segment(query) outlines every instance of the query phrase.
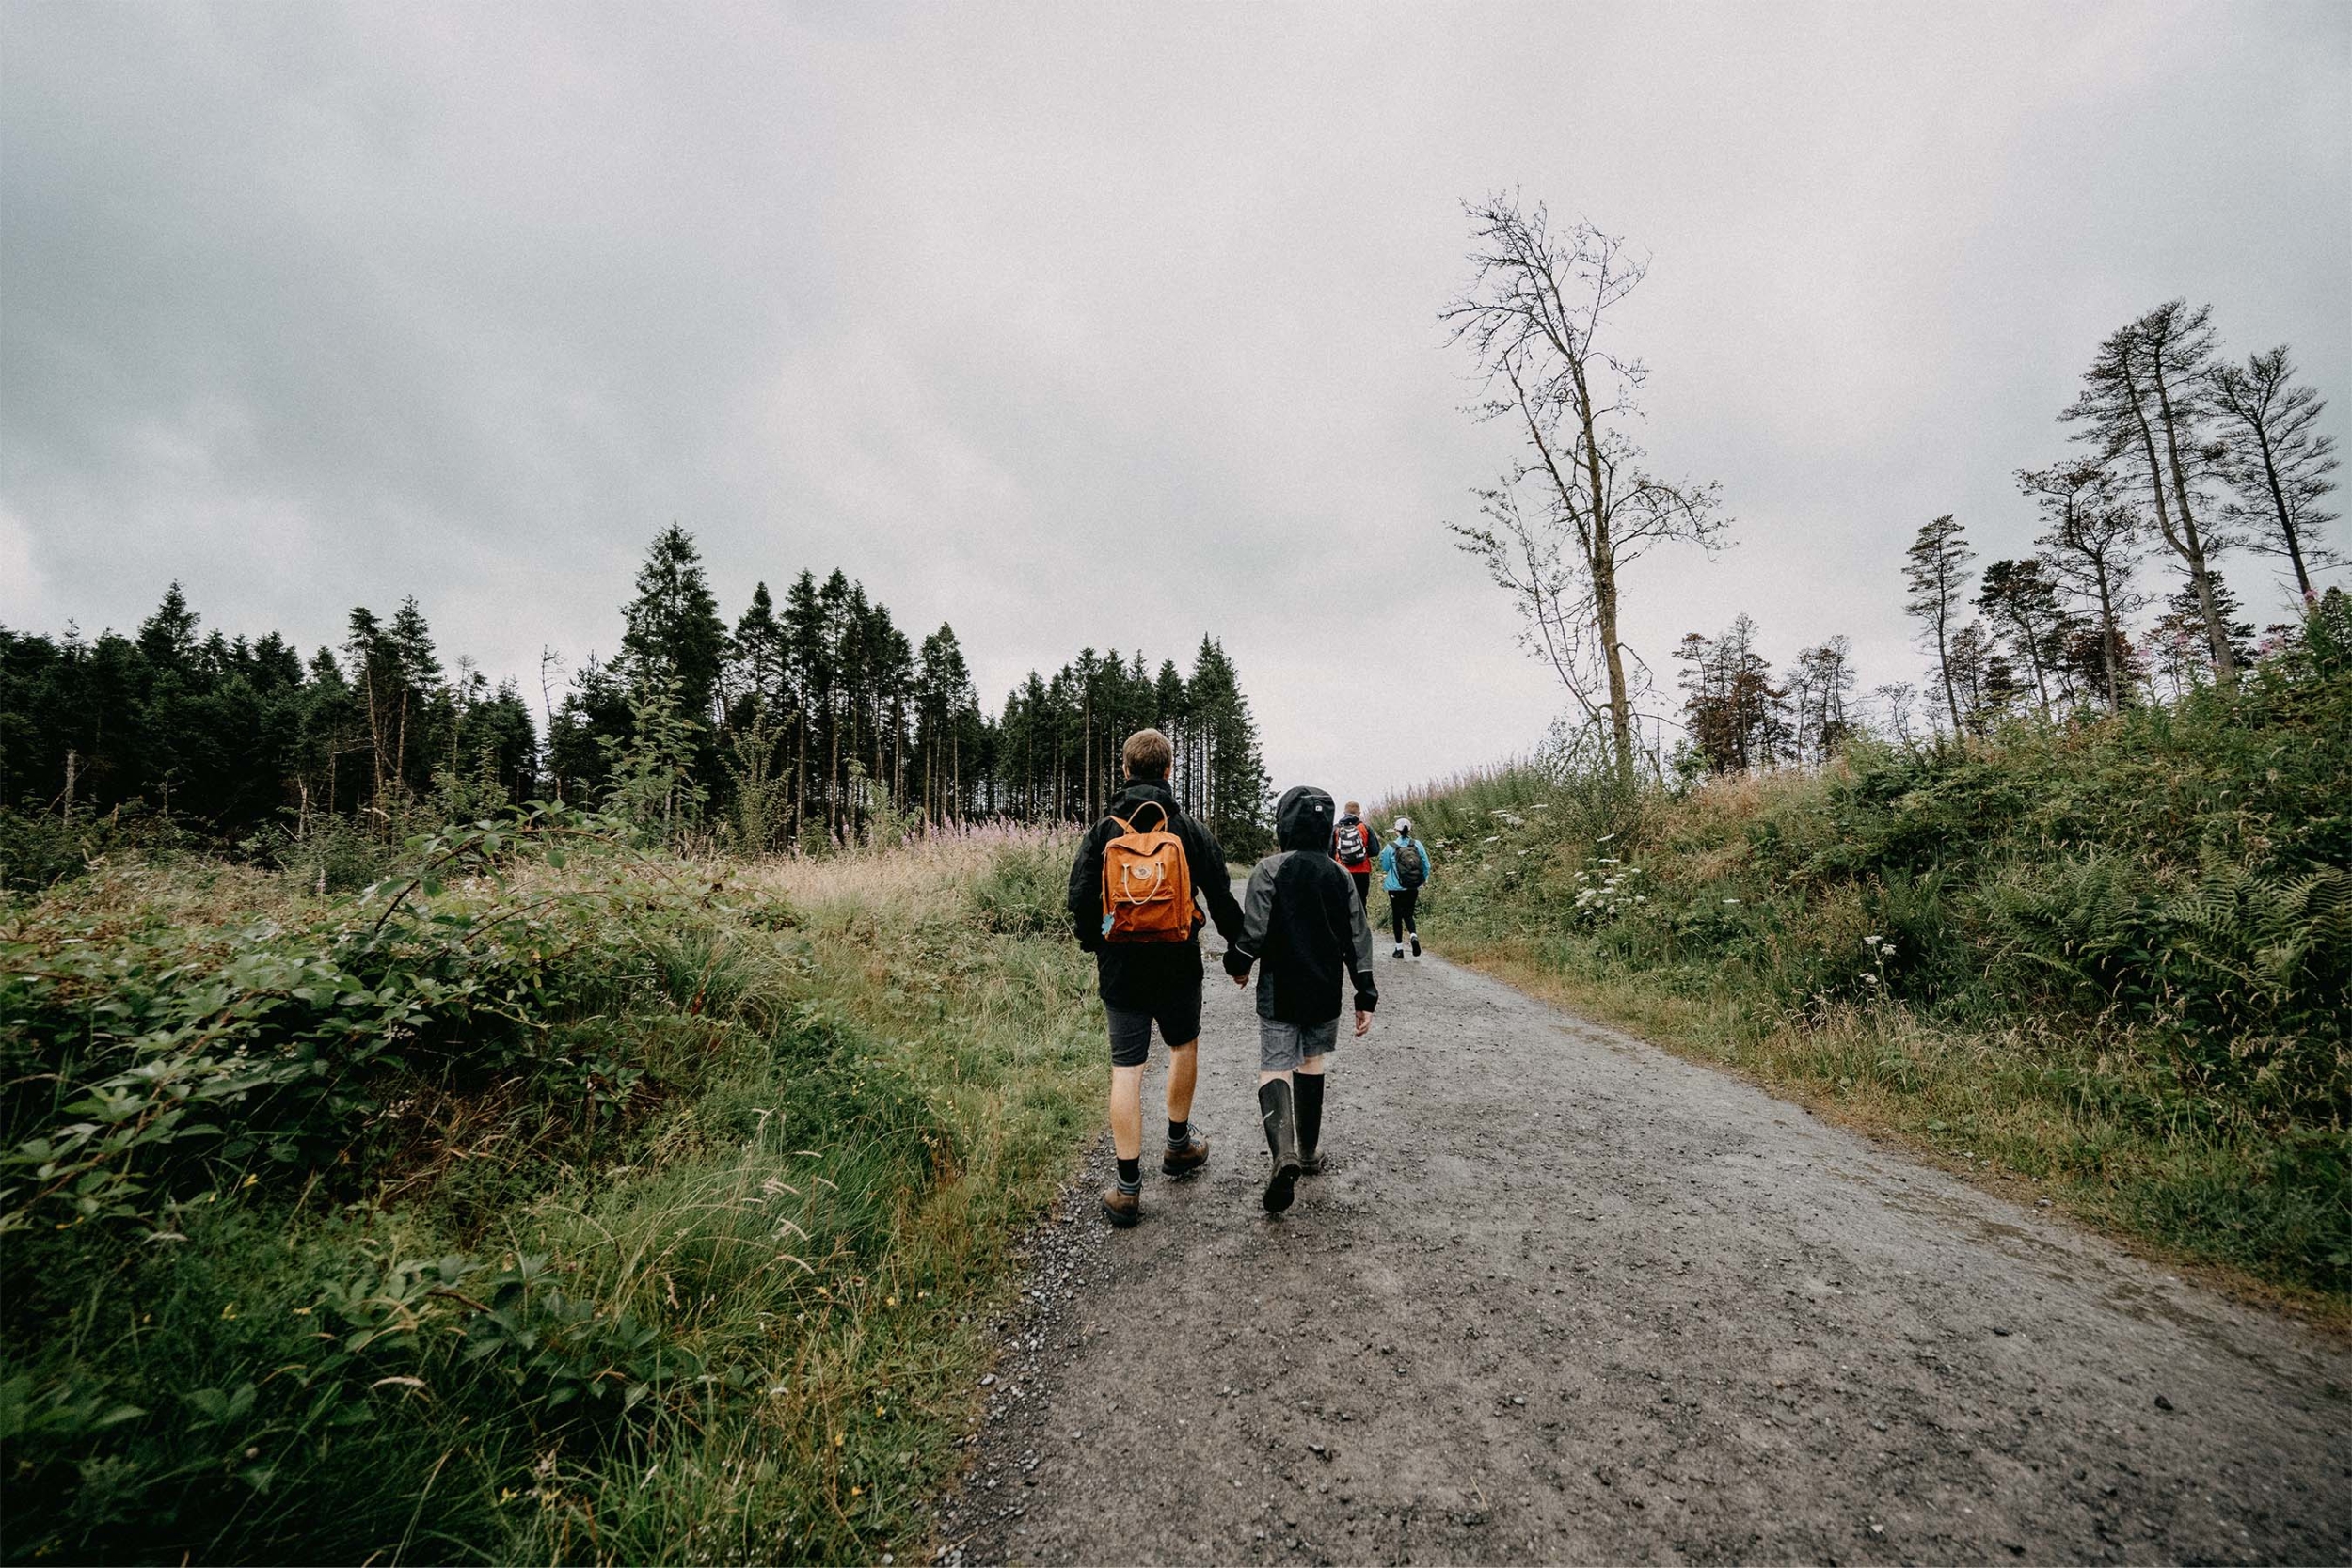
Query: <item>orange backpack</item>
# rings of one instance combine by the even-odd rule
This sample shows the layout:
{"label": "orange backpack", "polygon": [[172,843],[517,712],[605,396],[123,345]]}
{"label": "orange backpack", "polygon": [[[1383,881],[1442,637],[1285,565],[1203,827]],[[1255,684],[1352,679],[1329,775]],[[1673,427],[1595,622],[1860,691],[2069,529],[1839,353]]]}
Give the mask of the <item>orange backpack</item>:
{"label": "orange backpack", "polygon": [[1123,942],[1181,942],[1192,937],[1195,919],[1195,895],[1183,841],[1169,830],[1169,813],[1156,801],[1144,802],[1162,813],[1158,828],[1140,832],[1130,821],[1112,816],[1123,832],[1108,841],[1104,851],[1103,895],[1103,936],[1105,941]]}

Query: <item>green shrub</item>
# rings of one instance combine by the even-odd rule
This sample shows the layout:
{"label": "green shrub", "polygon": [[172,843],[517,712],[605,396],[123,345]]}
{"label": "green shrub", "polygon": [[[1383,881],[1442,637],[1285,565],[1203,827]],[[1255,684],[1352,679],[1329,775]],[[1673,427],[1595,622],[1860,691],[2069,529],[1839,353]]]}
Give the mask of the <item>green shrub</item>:
{"label": "green shrub", "polygon": [[[250,870],[105,874],[20,910],[0,954],[0,1465],[8,1477],[8,1560],[868,1558],[905,1539],[927,1484],[947,1466],[982,1345],[965,1326],[1072,1148],[1076,1050],[1037,1009],[1074,1022],[1075,962],[1062,942],[972,943],[960,910],[981,865],[969,847],[924,863],[919,883],[890,864],[826,868],[840,890],[814,933],[772,889],[639,854],[596,820],[555,813],[441,832],[408,846],[400,875],[348,899]],[[976,1024],[965,997],[1007,1009]],[[823,974],[850,1006],[810,993]]]}
{"label": "green shrub", "polygon": [[1066,931],[1069,921],[1066,907],[1069,870],[1073,846],[1065,841],[1051,839],[1011,842],[995,851],[971,889],[971,900],[976,917],[984,929],[1008,934],[1041,934]]}
{"label": "green shrub", "polygon": [[[1827,771],[1725,779],[1625,805],[1607,782],[1563,779],[1534,765],[1468,778],[1397,803],[1437,848],[1438,872],[1423,901],[1432,933],[1461,945],[1529,955],[1586,985],[1698,1004],[1715,1045],[1767,1074],[1846,1093],[1867,1084],[1898,1095],[1956,1096],[1966,1073],[2131,1151],[2063,1166],[2106,1194],[2099,1206],[2185,1247],[2300,1285],[2352,1289],[2352,1192],[2341,1183],[2352,1101],[2352,669],[2338,657],[2352,621],[2340,595],[2313,613],[2298,648],[2257,667],[2236,691],[2200,689],[2178,703],[2093,721],[2016,722],[1990,740],[1928,750],[1859,742]],[[1864,1042],[1810,1060],[1794,1041],[1817,1027],[1882,1042],[1909,1025],[1848,1026],[1854,1007],[1987,1045],[1931,1073],[1908,1057],[1881,1071]]]}

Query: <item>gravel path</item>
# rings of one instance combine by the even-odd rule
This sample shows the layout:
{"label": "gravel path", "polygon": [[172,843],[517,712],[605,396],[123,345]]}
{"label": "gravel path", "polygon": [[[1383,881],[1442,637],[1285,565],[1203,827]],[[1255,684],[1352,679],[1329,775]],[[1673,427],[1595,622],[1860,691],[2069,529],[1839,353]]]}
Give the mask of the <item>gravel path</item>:
{"label": "gravel path", "polygon": [[1262,1215],[1250,999],[1213,973],[1196,1122],[1216,1145],[1205,1174],[1169,1185],[1148,1157],[1143,1225],[1113,1232],[1081,1187],[1035,1242],[1032,1287],[993,1383],[967,1483],[942,1504],[939,1530],[949,1563],[1781,1560],[1836,1561],[2352,1561],[2352,1354],[2307,1331],[2185,1284],[2106,1243],[1841,1132],[1762,1092],[1435,959],[1392,963],[1382,947],[1380,1021],[1335,1059],[1327,1137],[1335,1165],[1279,1221]]}

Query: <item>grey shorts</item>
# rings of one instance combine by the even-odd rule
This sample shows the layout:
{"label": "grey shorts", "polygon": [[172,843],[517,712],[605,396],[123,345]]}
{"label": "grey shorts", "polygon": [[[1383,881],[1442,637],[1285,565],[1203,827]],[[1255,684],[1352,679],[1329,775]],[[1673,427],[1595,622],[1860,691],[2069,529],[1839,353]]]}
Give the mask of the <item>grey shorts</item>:
{"label": "grey shorts", "polygon": [[1339,1024],[1338,1018],[1318,1025],[1299,1025],[1260,1017],[1261,1072],[1295,1071],[1305,1059],[1323,1056],[1337,1048]]}
{"label": "grey shorts", "polygon": [[1200,1033],[1201,1001],[1200,982],[1196,979],[1185,987],[1178,988],[1150,1010],[1131,1011],[1105,1006],[1113,1066],[1139,1067],[1148,1061],[1152,1026],[1157,1022],[1164,1043],[1171,1047],[1195,1043]]}

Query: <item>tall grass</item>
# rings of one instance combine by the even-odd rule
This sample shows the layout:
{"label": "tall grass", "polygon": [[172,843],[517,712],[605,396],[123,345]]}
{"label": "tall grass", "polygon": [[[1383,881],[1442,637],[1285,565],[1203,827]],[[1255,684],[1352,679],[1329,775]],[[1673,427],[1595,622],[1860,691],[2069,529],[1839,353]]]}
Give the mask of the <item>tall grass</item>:
{"label": "tall grass", "polygon": [[1865,1121],[1915,1135],[1975,1165],[2038,1179],[2079,1212],[2185,1254],[2343,1302],[2352,1285],[2352,671],[2307,657],[2265,667],[2237,693],[2202,689],[2176,705],[2081,724],[2017,723],[1991,740],[1924,752],[1864,743],[1829,769],[1723,778],[1682,795],[1558,777],[1527,764],[1474,773],[1395,801],[1437,848],[1438,874],[1422,906],[1431,939]]}
{"label": "tall grass", "polygon": [[[140,1147],[89,1213],[14,1166],[0,1232],[0,1454],[9,1483],[0,1550],[8,1560],[868,1560],[919,1536],[919,1506],[950,1465],[1012,1241],[1061,1180],[1097,1089],[1080,955],[1019,911],[1060,848],[1034,836],[991,834],[814,863],[676,865],[588,846],[418,892],[416,926],[368,980],[367,1005],[275,991],[292,960],[345,953],[384,902],[316,897],[312,879],[192,865],[107,870],[6,910],[8,1148],[60,1136],[121,1062],[211,1051],[255,1062],[310,1050],[331,1093],[219,1096],[214,1130]],[[186,1013],[214,1037],[164,1041],[148,1024]],[[323,1040],[316,1018],[377,1029],[376,1041]]]}

